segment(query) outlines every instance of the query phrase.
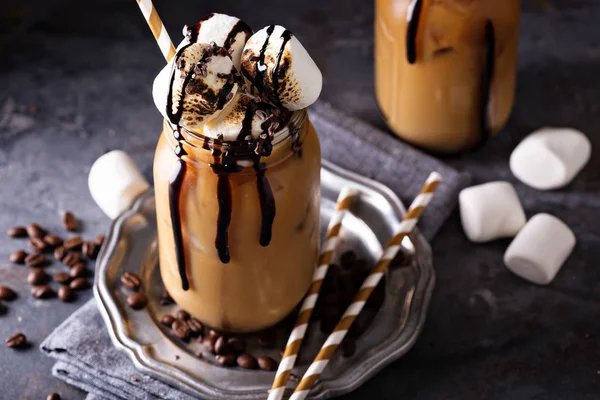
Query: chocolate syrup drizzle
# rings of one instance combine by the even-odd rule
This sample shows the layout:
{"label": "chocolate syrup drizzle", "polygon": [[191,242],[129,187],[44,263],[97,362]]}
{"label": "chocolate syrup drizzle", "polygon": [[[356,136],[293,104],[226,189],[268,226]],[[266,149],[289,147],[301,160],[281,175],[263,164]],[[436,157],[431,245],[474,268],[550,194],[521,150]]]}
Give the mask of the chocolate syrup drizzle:
{"label": "chocolate syrup drizzle", "polygon": [[491,127],[489,111],[489,107],[491,92],[491,88],[494,75],[495,65],[495,50],[496,46],[495,31],[492,21],[488,19],[485,25],[485,39],[484,62],[481,87],[481,104],[480,108],[481,128],[481,137],[476,147],[482,146],[491,136]]}
{"label": "chocolate syrup drizzle", "polygon": [[[409,13],[408,18],[406,40],[406,54],[407,60],[409,64],[414,64],[416,61],[417,44],[416,41],[417,37],[421,11],[422,11],[422,0],[412,0],[408,7],[409,7],[408,11]],[[412,12],[410,11],[412,6]]]}
{"label": "chocolate syrup drizzle", "polygon": [[264,64],[265,56],[269,41],[271,36],[275,29],[275,25],[269,25],[266,31],[267,36],[259,53],[258,60],[256,58],[255,75],[253,83],[256,88],[260,93],[264,93],[265,81],[264,83],[267,70],[267,66]]}
{"label": "chocolate syrup drizzle", "polygon": [[269,245],[272,237],[272,227],[276,212],[275,200],[269,180],[265,175],[265,170],[266,168],[264,164],[256,160],[254,167],[257,179],[257,187],[261,210],[262,218],[260,238],[259,244],[264,247]]}
{"label": "chocolate syrup drizzle", "polygon": [[272,72],[272,79],[275,96],[279,101],[278,95],[279,97],[279,70],[283,54],[286,46],[288,42],[293,36],[292,32],[286,29],[280,36],[283,40],[280,48],[275,66]]}

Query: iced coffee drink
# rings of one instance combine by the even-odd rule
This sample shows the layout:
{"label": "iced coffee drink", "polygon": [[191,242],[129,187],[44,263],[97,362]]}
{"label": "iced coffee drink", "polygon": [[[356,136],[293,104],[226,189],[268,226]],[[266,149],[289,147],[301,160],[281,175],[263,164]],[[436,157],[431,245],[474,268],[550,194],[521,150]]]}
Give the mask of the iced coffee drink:
{"label": "iced coffee drink", "polygon": [[248,26],[238,19],[220,14],[212,14],[184,31],[186,36],[173,59],[157,77],[154,87],[155,102],[165,119],[154,162],[154,180],[157,208],[160,269],[163,281],[171,296],[182,308],[211,327],[228,332],[251,332],[274,325],[291,311],[303,297],[309,285],[317,262],[319,246],[320,149],[316,132],[307,117],[306,107],[317,99],[321,86],[321,74],[294,34],[282,27],[271,25],[253,34]]}
{"label": "iced coffee drink", "polygon": [[520,0],[377,0],[375,22],[375,58],[376,92],[379,105],[388,125],[397,135],[411,143],[439,152],[455,152],[479,145],[502,128],[508,119],[514,99],[520,8]]}

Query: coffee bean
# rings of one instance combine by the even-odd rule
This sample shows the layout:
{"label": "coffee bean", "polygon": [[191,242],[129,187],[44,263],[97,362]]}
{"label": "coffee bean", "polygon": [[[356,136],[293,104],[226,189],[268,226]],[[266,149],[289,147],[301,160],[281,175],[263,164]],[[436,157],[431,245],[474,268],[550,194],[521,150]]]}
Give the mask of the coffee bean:
{"label": "coffee bean", "polygon": [[90,284],[88,280],[82,277],[78,277],[73,280],[69,285],[71,289],[79,291],[82,290],[88,289],[90,286]]}
{"label": "coffee bean", "polygon": [[258,364],[260,368],[260,369],[268,371],[274,371],[276,370],[278,365],[276,361],[272,358],[267,356],[260,356],[258,359]]}
{"label": "coffee bean", "polygon": [[268,329],[259,333],[258,334],[258,342],[260,346],[267,348],[272,348],[275,346],[276,342],[276,332],[272,329]]}
{"label": "coffee bean", "polygon": [[70,276],[73,278],[84,278],[88,276],[88,271],[84,264],[82,263],[78,263],[70,269]]}
{"label": "coffee bean", "polygon": [[181,319],[176,318],[173,322],[171,326],[172,331],[175,336],[182,340],[186,341],[190,338],[191,332],[189,327],[185,321]]}
{"label": "coffee bean", "polygon": [[77,231],[79,228],[79,223],[73,213],[69,211],[68,211],[63,214],[62,219],[62,225],[65,230],[73,232]]}
{"label": "coffee bean", "polygon": [[340,258],[340,263],[343,268],[351,268],[357,259],[357,256],[355,252],[351,251],[347,251],[343,253],[342,254]]}
{"label": "coffee bean", "polygon": [[121,281],[123,285],[135,291],[136,291],[140,288],[141,284],[141,280],[139,276],[137,274],[129,272],[125,272],[121,277]]}
{"label": "coffee bean", "polygon": [[13,300],[17,297],[16,292],[9,287],[8,286],[0,285],[0,300],[4,300],[9,301]]}
{"label": "coffee bean", "polygon": [[27,277],[27,281],[30,285],[37,286],[47,283],[50,277],[43,269],[35,269],[30,272],[29,273]]}
{"label": "coffee bean", "polygon": [[245,369],[256,369],[258,366],[257,359],[252,356],[248,354],[242,354],[237,357],[237,365]]}
{"label": "coffee bean", "polygon": [[179,319],[186,320],[190,318],[190,314],[184,310],[182,309],[181,309],[176,312],[176,317]]}
{"label": "coffee bean", "polygon": [[24,261],[27,266],[32,267],[42,267],[47,265],[48,261],[44,255],[40,253],[34,253],[27,255]]}
{"label": "coffee bean", "polygon": [[230,366],[234,366],[236,363],[236,358],[233,354],[229,354],[227,355],[218,355],[216,358],[219,363],[223,366],[230,367]]}
{"label": "coffee bean", "polygon": [[214,354],[215,352],[215,346],[216,338],[214,337],[205,337],[202,342],[202,346],[209,352]]}
{"label": "coffee bean", "polygon": [[[137,310],[143,309],[147,304],[148,300],[145,294],[141,293],[135,293],[128,296],[127,301],[128,304],[132,309]],[[79,279],[84,279],[82,278],[76,278]]]}
{"label": "coffee bean", "polygon": [[210,329],[208,335],[209,333],[209,337],[211,337],[215,338],[215,339],[223,335],[221,333],[213,329]]}
{"label": "coffee bean", "polygon": [[30,239],[28,243],[28,246],[33,250],[37,252],[43,252],[50,248],[49,247],[48,244],[41,238],[35,237],[31,239]]}
{"label": "coffee bean", "polygon": [[47,299],[54,296],[55,294],[54,290],[49,286],[47,285],[39,285],[37,286],[33,286],[31,290],[31,295],[36,298],[41,299]]}
{"label": "coffee bean", "polygon": [[50,393],[47,397],[46,400],[61,400],[61,396],[57,393],[53,392],[54,393]]}
{"label": "coffee bean", "polygon": [[61,286],[58,291],[58,296],[61,301],[66,302],[71,302],[75,300],[76,299],[76,295],[74,291],[68,286]]}
{"label": "coffee bean", "polygon": [[215,351],[218,355],[222,355],[229,354],[230,352],[229,346],[228,346],[226,338],[222,336],[218,338],[217,339],[215,343]]}
{"label": "coffee bean", "polygon": [[46,235],[43,240],[50,247],[55,248],[62,245],[63,241],[63,239],[58,236],[54,235]]}
{"label": "coffee bean", "polygon": [[56,260],[62,262],[67,253],[66,249],[62,246],[60,246],[56,248],[54,252],[54,256]]}
{"label": "coffee bean", "polygon": [[79,236],[73,236],[75,237],[71,237],[64,241],[63,246],[64,246],[66,250],[79,250],[83,244],[83,239]]}
{"label": "coffee bean", "polygon": [[65,265],[69,267],[73,267],[78,263],[81,261],[81,256],[79,252],[73,251],[69,251],[71,252],[67,252],[62,261]]}
{"label": "coffee bean", "polygon": [[70,282],[72,277],[71,277],[69,273],[65,272],[59,272],[53,275],[53,280],[57,283],[64,285],[68,284]]}
{"label": "coffee bean", "polygon": [[195,318],[191,317],[186,321],[189,328],[193,335],[196,336],[202,334],[203,330],[203,326],[201,322]]}
{"label": "coffee bean", "polygon": [[162,294],[161,297],[160,304],[163,305],[168,305],[174,303],[174,302],[170,295],[166,289],[164,289]]}
{"label": "coffee bean", "polygon": [[89,258],[90,259],[96,259],[98,253],[99,247],[95,242],[87,241],[83,243],[82,247],[82,251],[85,257]]}
{"label": "coffee bean", "polygon": [[164,325],[170,327],[171,327],[175,319],[172,315],[168,314],[166,314],[162,316],[160,322]]}
{"label": "coffee bean", "polygon": [[98,246],[101,247],[103,244],[105,239],[105,235],[101,234],[99,235],[98,235],[95,241]]}
{"label": "coffee bean", "polygon": [[355,354],[356,350],[356,341],[352,338],[346,337],[341,344],[341,349],[342,355],[344,358],[348,358],[353,356]]}
{"label": "coffee bean", "polygon": [[23,238],[27,236],[27,231],[24,227],[20,226],[14,226],[10,228],[9,228],[7,233],[9,237],[14,238]]}
{"label": "coffee bean", "polygon": [[19,332],[12,335],[6,339],[6,346],[10,348],[21,348],[25,346],[27,342],[27,339],[25,335]]}
{"label": "coffee bean", "polygon": [[20,264],[24,264],[27,253],[25,250],[17,250],[10,255],[9,261],[13,263]]}
{"label": "coffee bean", "polygon": [[244,340],[240,338],[236,337],[233,337],[228,339],[228,344],[232,352],[236,354],[240,354],[240,353],[244,352],[246,346]]}
{"label": "coffee bean", "polygon": [[29,237],[30,238],[43,238],[47,232],[37,224],[33,223],[27,226],[26,230]]}

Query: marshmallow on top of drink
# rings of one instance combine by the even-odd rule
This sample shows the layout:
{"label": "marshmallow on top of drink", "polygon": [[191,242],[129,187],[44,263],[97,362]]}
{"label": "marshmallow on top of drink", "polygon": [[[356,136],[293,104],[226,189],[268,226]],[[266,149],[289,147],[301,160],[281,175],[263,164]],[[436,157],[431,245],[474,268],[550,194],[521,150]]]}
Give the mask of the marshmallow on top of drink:
{"label": "marshmallow on top of drink", "polygon": [[156,106],[167,121],[195,133],[225,141],[270,139],[277,130],[282,128],[295,110],[303,109],[315,102],[321,91],[322,77],[318,68],[306,50],[292,33],[281,26],[271,25],[254,34],[246,24],[237,18],[222,14],[210,14],[190,28],[184,27],[184,39],[179,45],[175,56],[156,77],[153,88],[153,95]]}

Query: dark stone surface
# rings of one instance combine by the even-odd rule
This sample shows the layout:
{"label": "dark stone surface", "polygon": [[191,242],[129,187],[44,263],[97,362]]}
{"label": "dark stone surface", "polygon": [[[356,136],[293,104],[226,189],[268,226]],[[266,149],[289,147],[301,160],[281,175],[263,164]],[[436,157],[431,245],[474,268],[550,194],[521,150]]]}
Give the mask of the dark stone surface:
{"label": "dark stone surface", "polygon": [[[433,243],[438,281],[424,332],[413,350],[345,399],[599,399],[600,351],[600,271],[596,263],[600,258],[600,178],[599,135],[600,5],[592,0],[525,0],[521,36],[517,101],[509,126],[482,151],[446,160],[452,165],[471,172],[476,182],[500,179],[514,182],[528,215],[550,211],[571,226],[579,239],[576,249],[553,283],[547,287],[534,287],[505,270],[501,259],[508,240],[477,246],[469,244],[462,234],[458,214],[454,214]],[[60,210],[70,209],[84,218],[84,236],[91,238],[106,229],[109,221],[94,204],[87,190],[87,171],[105,147],[125,149],[149,174],[153,150],[160,128],[160,117],[151,103],[151,81],[162,65],[161,56],[133,0],[105,0],[101,2],[73,2],[73,8],[55,11],[51,21],[39,22],[0,51],[0,227],[4,230],[15,223],[26,224],[35,220],[55,233],[65,234],[60,226]],[[296,31],[325,74],[323,97],[336,107],[383,127],[374,99],[372,77],[372,3],[359,0],[311,1],[207,2],[202,1],[156,2],[174,40],[179,37],[179,27],[213,10],[240,16],[257,29],[274,21]],[[27,268],[8,264],[9,253],[26,245],[23,240],[14,241],[1,234],[0,243],[0,283],[12,286],[21,297],[8,304],[9,312],[0,317],[0,375],[1,399],[38,399],[55,390],[67,399],[81,399],[85,395],[50,376],[51,361],[35,348],[66,317],[92,295],[90,290],[72,304],[31,299],[26,281]],[[594,156],[582,174],[566,189],[540,193],[515,181],[506,164],[511,150],[529,131],[544,125],[568,125],[584,130],[594,142]],[[34,348],[18,352],[4,347],[3,340],[17,330],[26,333]]]}

